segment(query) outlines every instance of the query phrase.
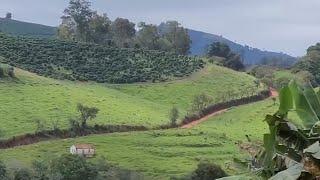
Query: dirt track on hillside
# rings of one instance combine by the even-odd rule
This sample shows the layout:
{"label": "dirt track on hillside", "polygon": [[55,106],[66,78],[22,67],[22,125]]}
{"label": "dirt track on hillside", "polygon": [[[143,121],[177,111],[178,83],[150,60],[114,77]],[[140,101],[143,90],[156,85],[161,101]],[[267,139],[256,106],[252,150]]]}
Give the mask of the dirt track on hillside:
{"label": "dirt track on hillside", "polygon": [[[220,110],[212,113],[201,118],[199,120],[193,121],[189,123],[182,126],[180,127],[183,129],[188,129],[193,127],[203,122],[208,120],[210,118],[214,116],[222,114],[228,111],[229,108],[221,110]],[[269,89],[270,93],[270,97],[278,97],[279,95],[277,91],[273,88],[270,87]]]}

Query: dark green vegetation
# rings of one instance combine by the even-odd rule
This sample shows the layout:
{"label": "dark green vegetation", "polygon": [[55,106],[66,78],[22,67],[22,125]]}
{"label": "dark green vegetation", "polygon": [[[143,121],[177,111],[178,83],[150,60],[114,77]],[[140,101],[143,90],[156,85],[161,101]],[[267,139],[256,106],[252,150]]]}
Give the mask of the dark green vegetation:
{"label": "dark green vegetation", "polygon": [[[275,180],[280,179],[315,179],[318,175],[319,177],[320,167],[319,159],[320,161],[320,146],[319,142],[320,138],[320,130],[319,126],[320,110],[319,91],[315,91],[312,86],[307,84],[303,85],[298,85],[294,80],[287,86],[282,89],[280,95],[280,109],[273,115],[269,115],[265,118],[269,126],[269,133],[264,135],[264,152],[261,157],[262,174],[267,177],[273,176],[271,179]],[[299,117],[299,121],[295,121],[287,117],[290,111],[295,111]]]}
{"label": "dark green vegetation", "polygon": [[320,84],[320,43],[315,44],[317,45],[312,46],[307,49],[307,54],[297,63],[293,69],[294,72],[305,71],[306,71],[310,72],[317,83]]}
{"label": "dark green vegetation", "polygon": [[64,15],[62,17],[62,22],[58,29],[58,38],[65,40],[95,43],[103,45],[112,45],[117,47],[132,48],[140,48],[152,50],[157,50],[175,53],[185,55],[189,54],[190,44],[191,42],[187,30],[180,25],[177,21],[167,21],[159,26],[142,22],[138,26],[140,30],[136,31],[134,23],[124,18],[116,18],[113,22],[108,18],[106,14],[101,15],[97,13],[97,11],[92,10],[90,1],[84,0],[70,0],[69,5],[64,11]]}
{"label": "dark green vegetation", "polygon": [[240,70],[244,70],[245,67],[239,54],[236,54],[232,52],[228,45],[219,42],[215,42],[215,43],[210,44],[208,48],[207,55],[209,58],[215,56],[224,58],[217,62],[217,63],[229,68],[240,71]]}
{"label": "dark green vegetation", "polygon": [[30,23],[19,21],[14,20],[7,18],[0,18],[0,32],[6,33],[17,36],[23,36],[47,38],[54,38],[56,35],[56,28],[48,26],[38,24]]}
{"label": "dark green vegetation", "polygon": [[154,51],[150,51],[139,49],[123,49],[110,47],[106,47],[98,45],[45,39],[33,39],[21,37],[14,37],[0,34],[0,55],[6,58],[5,62],[12,65],[43,75],[60,79],[81,80],[90,80],[99,82],[122,83],[126,83],[152,81],[162,81],[170,79],[174,77],[181,77],[189,75],[193,72],[203,67],[204,63],[201,59],[176,55],[169,53]]}
{"label": "dark green vegetation", "polygon": [[116,167],[107,163],[105,158],[101,157],[94,163],[90,162],[84,158],[80,156],[63,154],[63,155],[43,160],[37,160],[33,161],[31,167],[14,167],[8,168],[0,161],[0,176],[1,180],[103,180],[107,179],[128,180],[137,180],[145,178],[143,175],[136,172]]}

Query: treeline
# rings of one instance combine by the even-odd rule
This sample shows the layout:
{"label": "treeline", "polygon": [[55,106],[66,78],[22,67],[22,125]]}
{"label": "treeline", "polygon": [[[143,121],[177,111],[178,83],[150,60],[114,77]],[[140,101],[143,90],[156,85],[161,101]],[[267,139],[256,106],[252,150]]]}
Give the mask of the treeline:
{"label": "treeline", "polygon": [[209,45],[207,52],[207,56],[210,58],[214,56],[222,57],[222,59],[217,62],[218,64],[232,69],[237,71],[241,71],[245,69],[245,67],[243,63],[243,61],[240,55],[231,51],[230,47],[226,44],[219,42],[213,42],[213,43]]}
{"label": "treeline", "polygon": [[57,40],[28,38],[24,37],[16,37],[8,36],[4,34],[0,34],[0,55],[7,59],[5,63],[25,69],[38,74],[60,79],[79,80],[90,80],[98,82],[121,83],[127,83],[151,81],[164,81],[174,77],[182,77],[188,75],[197,70],[203,67],[204,63],[201,59],[173,54],[164,52],[139,49],[129,49],[110,47],[89,43],[82,43]]}
{"label": "treeline", "polygon": [[0,179],[3,180],[101,180],[110,179],[129,180],[133,180],[144,179],[144,176],[140,173],[133,171],[120,168],[110,164],[107,160],[103,157],[98,158],[94,163],[80,156],[76,155],[72,155],[64,154],[64,155],[51,157],[46,159],[34,160],[30,167],[22,167],[18,163],[16,166],[11,163],[10,167],[6,167],[4,163],[0,161]]}
{"label": "treeline", "polygon": [[143,48],[151,50],[159,50],[184,55],[188,54],[189,52],[191,40],[186,29],[181,26],[177,21],[167,21],[159,26],[142,22],[138,24],[138,30],[135,29],[136,25],[127,19],[121,18],[116,18],[113,22],[108,18],[107,14],[99,14],[98,12],[91,9],[91,3],[86,0],[70,0],[69,5],[64,11],[62,18],[61,16],[62,21],[58,29],[58,36],[60,39],[67,40],[96,43],[97,44],[129,48]]}
{"label": "treeline", "polygon": [[[302,57],[300,61],[298,61],[293,68],[293,72],[296,73],[303,71],[305,71],[309,72],[309,78],[311,82],[315,81],[318,84],[320,84],[320,43],[317,43],[317,44],[308,48],[306,56]],[[312,84],[316,85],[315,83]]]}

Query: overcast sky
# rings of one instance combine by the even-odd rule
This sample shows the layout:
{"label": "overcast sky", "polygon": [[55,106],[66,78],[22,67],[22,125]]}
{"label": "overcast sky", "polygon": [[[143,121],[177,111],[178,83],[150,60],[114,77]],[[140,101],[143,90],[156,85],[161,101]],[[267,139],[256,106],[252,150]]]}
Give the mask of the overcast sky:
{"label": "overcast sky", "polygon": [[[168,20],[178,20],[183,26],[193,29],[221,35],[233,41],[262,49],[283,52],[296,56],[303,56],[307,47],[320,41],[320,0],[215,0],[92,0],[92,8],[97,10],[101,13],[107,13],[110,18],[121,17],[125,17],[136,23],[142,21],[149,23],[158,24],[163,21]],[[0,0],[0,15],[4,16],[7,11],[12,12],[14,19],[54,26],[59,25],[61,13],[68,4],[68,0]]]}

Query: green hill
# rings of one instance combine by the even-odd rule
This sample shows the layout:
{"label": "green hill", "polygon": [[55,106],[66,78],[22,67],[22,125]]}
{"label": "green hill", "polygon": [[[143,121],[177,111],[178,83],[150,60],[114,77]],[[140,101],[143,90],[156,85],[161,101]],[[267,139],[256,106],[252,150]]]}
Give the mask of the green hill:
{"label": "green hill", "polygon": [[57,121],[60,128],[67,128],[68,124],[68,119],[77,115],[76,110],[77,103],[82,103],[90,106],[94,106],[100,109],[98,116],[92,123],[105,124],[116,124],[143,125],[148,127],[152,127],[169,123],[168,112],[175,104],[180,112],[180,119],[186,114],[192,103],[193,97],[202,93],[206,93],[214,99],[218,99],[225,90],[245,93],[250,89],[259,90],[256,86],[255,82],[255,78],[244,73],[234,71],[214,65],[210,65],[189,77],[184,79],[161,83],[124,84],[120,85],[102,84],[91,82],[83,83],[85,82],[56,80],[39,76],[19,69],[15,72],[17,80],[12,80],[0,79],[0,122],[2,125],[0,129],[4,131],[5,137],[34,132],[36,129],[36,119],[40,120],[45,123],[46,128],[52,128],[53,123]]}
{"label": "green hill", "polygon": [[79,80],[88,80],[100,82],[119,83],[145,82],[148,81],[164,81],[174,78],[187,76],[203,67],[204,63],[201,59],[192,57],[175,55],[170,53],[155,51],[150,51],[139,49],[124,49],[104,46],[93,44],[80,43],[46,39],[40,39],[8,36],[4,34],[0,34],[0,56],[7,58],[6,63],[43,75],[60,79]]}
{"label": "green hill", "polygon": [[54,38],[56,34],[57,28],[49,26],[42,25],[38,24],[25,22],[9,19],[4,18],[0,18],[0,32],[2,32],[17,36],[26,36],[33,37],[50,38]]}

